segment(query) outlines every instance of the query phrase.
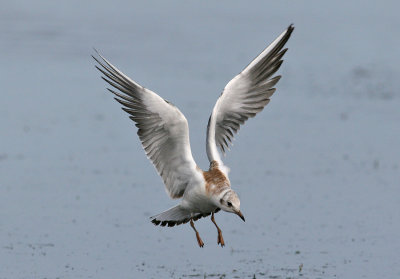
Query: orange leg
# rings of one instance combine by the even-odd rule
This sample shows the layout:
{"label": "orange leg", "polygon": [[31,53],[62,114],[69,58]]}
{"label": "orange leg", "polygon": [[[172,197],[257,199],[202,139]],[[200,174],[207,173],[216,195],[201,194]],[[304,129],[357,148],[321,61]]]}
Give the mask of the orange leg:
{"label": "orange leg", "polygon": [[222,234],[222,232],[216,223],[214,217],[214,212],[213,212],[211,217],[211,221],[213,222],[216,227],[218,231],[218,239],[217,241],[219,245],[220,243],[222,248],[225,245],[224,240]]}
{"label": "orange leg", "polygon": [[194,225],[193,219],[191,219],[190,222],[191,227],[192,227],[196,234],[197,241],[200,248],[201,246],[201,249],[204,245],[204,244],[201,238],[200,237],[200,236]]}

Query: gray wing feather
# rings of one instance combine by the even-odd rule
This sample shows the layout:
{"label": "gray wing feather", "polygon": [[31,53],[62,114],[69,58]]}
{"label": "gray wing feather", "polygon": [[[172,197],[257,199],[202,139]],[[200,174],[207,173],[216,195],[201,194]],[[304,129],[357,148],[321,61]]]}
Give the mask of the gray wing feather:
{"label": "gray wing feather", "polygon": [[207,132],[207,154],[210,161],[216,160],[222,163],[215,146],[219,148],[223,154],[232,142],[234,135],[247,120],[253,117],[265,107],[269,102],[272,95],[275,91],[274,87],[282,76],[273,76],[280,67],[283,61],[282,58],[288,48],[282,49],[290,37],[294,28],[291,24],[283,33],[256,58],[239,74],[230,81],[217,101],[209,120]]}
{"label": "gray wing feather", "polygon": [[178,198],[182,196],[188,184],[194,179],[201,179],[202,177],[192,156],[190,147],[188,125],[186,118],[176,107],[153,92],[143,87],[132,80],[120,71],[102,56],[99,53],[101,60],[93,56],[97,63],[96,68],[105,76],[101,77],[109,84],[118,91],[108,88],[108,90],[116,96],[115,99],[123,106],[122,109],[130,115],[129,117],[135,122],[138,129],[137,133],[140,139],[147,156],[152,162],[162,179],[171,198]]}

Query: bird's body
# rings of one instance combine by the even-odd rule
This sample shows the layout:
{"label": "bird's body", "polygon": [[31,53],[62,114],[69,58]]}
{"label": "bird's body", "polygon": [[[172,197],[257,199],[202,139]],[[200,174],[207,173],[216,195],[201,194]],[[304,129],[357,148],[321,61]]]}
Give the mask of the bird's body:
{"label": "bird's body", "polygon": [[183,223],[187,223],[192,217],[197,220],[198,219],[209,215],[219,209],[221,205],[220,201],[223,196],[231,191],[229,179],[225,175],[218,167],[218,162],[212,161],[209,171],[204,171],[199,168],[196,169],[201,176],[194,176],[193,178],[188,184],[183,194],[182,199],[180,204],[158,215],[151,217],[153,223],[157,225],[170,226],[179,225]]}
{"label": "bird's body", "polygon": [[193,221],[211,214],[211,219],[218,231],[218,243],[224,246],[224,242],[221,231],[215,222],[214,214],[221,209],[225,211],[235,213],[245,221],[240,209],[240,201],[236,193],[232,190],[228,176],[229,168],[224,165],[219,155],[218,147],[223,154],[242,124],[249,118],[253,117],[269,103],[270,97],[275,91],[274,85],[279,81],[280,76],[271,77],[283,63],[281,59],[287,50],[283,48],[294,28],[292,24],[241,72],[228,83],[215,105],[208,123],[206,149],[210,165],[207,171],[201,170],[194,161],[190,148],[188,124],[183,114],[172,104],[129,78],[99,54],[103,62],[93,56],[101,67],[95,67],[104,74],[103,79],[118,91],[107,89],[116,95],[117,102],[123,105],[122,109],[128,113],[138,128],[138,134],[147,155],[162,178],[168,194],[174,199],[181,198],[181,203],[174,207],[150,218],[154,224],[164,226],[173,226],[189,222],[196,233],[197,240],[200,247],[204,245],[194,225]]}
{"label": "bird's body", "polygon": [[[192,208],[199,213],[208,214],[215,211],[219,206],[219,196],[223,195],[226,191],[230,190],[230,183],[228,178],[219,170],[217,166],[215,166],[206,171],[199,170],[202,172],[203,178],[198,185],[193,185],[192,187],[188,187],[188,191],[184,194],[182,202],[184,206],[188,208]],[[216,163],[214,160],[214,164]]]}

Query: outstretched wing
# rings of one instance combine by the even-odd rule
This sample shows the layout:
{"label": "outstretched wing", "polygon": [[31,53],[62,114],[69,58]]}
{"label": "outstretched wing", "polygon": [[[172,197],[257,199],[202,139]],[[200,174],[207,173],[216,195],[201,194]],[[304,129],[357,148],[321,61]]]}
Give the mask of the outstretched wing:
{"label": "outstretched wing", "polygon": [[240,125],[244,124],[247,119],[253,117],[265,107],[269,103],[271,95],[275,92],[275,87],[281,76],[276,76],[272,77],[282,64],[283,60],[281,60],[288,48],[283,49],[291,34],[294,28],[291,24],[286,30],[259,55],[239,74],[236,76],[227,84],[215,105],[209,120],[207,130],[207,155],[210,162],[215,160],[221,165],[223,165],[217,150],[217,145],[223,154],[231,142],[235,134],[240,129]]}
{"label": "outstretched wing", "polygon": [[143,87],[132,80],[120,71],[102,56],[99,53],[101,60],[93,56],[97,63],[96,68],[105,76],[101,77],[109,84],[117,90],[107,89],[111,92],[116,95],[115,99],[123,106],[122,109],[129,114],[131,119],[135,122],[138,129],[138,134],[144,149],[148,157],[154,165],[162,179],[171,198],[177,198],[182,197],[187,185],[194,179],[201,179],[202,175],[199,170],[192,156],[189,139],[189,135],[188,124],[186,119],[179,109],[150,90]]}

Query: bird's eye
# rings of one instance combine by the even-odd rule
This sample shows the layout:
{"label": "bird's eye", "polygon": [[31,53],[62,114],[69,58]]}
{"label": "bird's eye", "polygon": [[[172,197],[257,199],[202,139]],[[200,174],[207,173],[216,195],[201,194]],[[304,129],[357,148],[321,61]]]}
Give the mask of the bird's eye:
{"label": "bird's eye", "polygon": [[223,199],[220,199],[220,203],[223,204]]}
{"label": "bird's eye", "polygon": [[228,207],[232,207],[232,203],[231,202],[227,202]]}

